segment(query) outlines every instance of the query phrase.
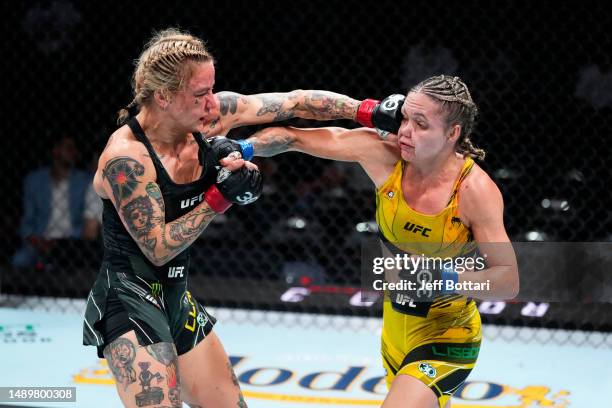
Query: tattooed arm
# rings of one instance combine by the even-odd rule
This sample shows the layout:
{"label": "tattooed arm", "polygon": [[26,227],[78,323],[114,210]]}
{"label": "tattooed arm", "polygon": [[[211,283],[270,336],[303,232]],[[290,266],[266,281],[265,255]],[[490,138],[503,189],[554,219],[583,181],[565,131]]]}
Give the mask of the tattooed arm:
{"label": "tattooed arm", "polygon": [[216,94],[219,104],[220,116],[208,125],[207,135],[219,134],[232,128],[246,125],[259,124],[290,119],[296,117],[307,119],[323,120],[344,119],[354,119],[360,102],[347,96],[327,91],[313,90],[296,90],[288,93],[269,93],[250,95],[243,95],[231,92],[220,92]]}
{"label": "tattooed arm", "polygon": [[165,208],[161,191],[155,180],[155,169],[143,145],[135,142],[124,142],[119,146],[109,145],[100,158],[97,179],[101,181],[101,186],[105,196],[111,199],[124,225],[145,256],[155,265],[163,265],[187,248],[209,224],[216,214],[204,201],[187,214],[169,223],[165,223]]}
{"label": "tattooed arm", "polygon": [[288,151],[295,151],[305,153],[317,157],[333,160],[355,162],[359,163],[377,186],[382,185],[389,175],[400,158],[399,149],[396,142],[381,140],[377,133],[373,129],[360,128],[351,130],[335,127],[330,127],[311,129],[301,129],[290,127],[270,127],[257,132],[246,140],[254,146],[254,155],[268,157]]}

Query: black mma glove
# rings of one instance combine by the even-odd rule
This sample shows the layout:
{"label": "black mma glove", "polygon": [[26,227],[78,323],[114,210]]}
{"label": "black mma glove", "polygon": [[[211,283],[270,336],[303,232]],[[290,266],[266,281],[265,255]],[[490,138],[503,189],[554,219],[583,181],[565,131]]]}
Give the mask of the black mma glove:
{"label": "black mma glove", "polygon": [[257,200],[261,194],[263,186],[263,179],[261,173],[255,169],[249,169],[245,166],[233,172],[224,167],[219,171],[216,184],[219,191],[228,202],[239,205],[245,205],[253,202]]}
{"label": "black mma glove", "polygon": [[402,106],[406,96],[399,94],[393,94],[380,101],[372,99],[366,99],[360,103],[356,116],[356,121],[364,126],[372,128],[376,128],[383,131],[397,134],[403,118],[401,111]]}
{"label": "black mma glove", "polygon": [[263,186],[263,179],[261,173],[257,170],[252,170],[244,166],[234,172],[224,167],[219,170],[217,177],[217,183],[209,188],[205,193],[204,199],[213,211],[220,213],[224,213],[232,204],[245,205],[257,200],[261,194]]}
{"label": "black mma glove", "polygon": [[218,162],[233,152],[239,152],[244,160],[251,160],[253,157],[253,145],[249,142],[245,140],[233,140],[223,136],[216,136],[208,140]]}

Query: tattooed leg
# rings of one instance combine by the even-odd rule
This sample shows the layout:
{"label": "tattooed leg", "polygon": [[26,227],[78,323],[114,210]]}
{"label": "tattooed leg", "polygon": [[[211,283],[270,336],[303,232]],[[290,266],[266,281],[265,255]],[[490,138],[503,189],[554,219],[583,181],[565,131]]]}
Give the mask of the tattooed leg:
{"label": "tattooed leg", "polygon": [[168,389],[168,398],[173,408],[181,408],[182,404],[180,394],[178,367],[178,362],[175,345],[168,343],[157,343],[146,347],[147,352],[159,362],[166,367],[166,377]]}
{"label": "tattooed leg", "polygon": [[135,332],[131,331],[118,338],[105,348],[104,354],[116,380],[118,393],[125,407],[182,408],[181,389],[177,367],[178,361],[174,345],[170,343],[158,343],[144,347],[138,344]]}
{"label": "tattooed leg", "polygon": [[105,348],[103,353],[114,376],[118,386],[121,385],[126,392],[128,387],[136,381],[136,373],[134,369],[134,361],[136,357],[136,344],[128,338],[120,337]]}
{"label": "tattooed leg", "polygon": [[239,398],[237,403],[237,407],[242,408],[247,408],[247,405],[240,388],[238,380],[232,365],[228,361],[227,366],[231,374],[232,375],[230,375],[232,383],[239,389]]}

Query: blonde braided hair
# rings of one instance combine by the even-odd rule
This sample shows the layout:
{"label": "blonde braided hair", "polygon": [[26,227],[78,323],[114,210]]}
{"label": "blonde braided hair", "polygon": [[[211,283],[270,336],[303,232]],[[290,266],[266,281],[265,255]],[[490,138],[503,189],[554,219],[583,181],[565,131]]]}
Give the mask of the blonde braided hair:
{"label": "blonde braided hair", "polygon": [[191,75],[192,62],[201,63],[215,60],[207,50],[203,40],[174,28],[169,28],[155,34],[146,45],[144,50],[136,62],[136,68],[132,77],[132,88],[134,96],[131,102],[118,113],[118,124],[124,124],[130,115],[130,111],[135,108],[139,109],[151,98],[155,91],[170,93],[180,90],[189,79]]}
{"label": "blonde braided hair", "polygon": [[441,109],[446,115],[446,121],[447,125],[458,124],[461,126],[461,132],[457,145],[457,152],[482,160],[485,158],[485,151],[474,146],[470,137],[474,128],[478,110],[465,83],[458,77],[453,77],[445,75],[440,75],[426,79],[411,89],[410,92],[421,93],[429,96],[435,100],[441,105]]}

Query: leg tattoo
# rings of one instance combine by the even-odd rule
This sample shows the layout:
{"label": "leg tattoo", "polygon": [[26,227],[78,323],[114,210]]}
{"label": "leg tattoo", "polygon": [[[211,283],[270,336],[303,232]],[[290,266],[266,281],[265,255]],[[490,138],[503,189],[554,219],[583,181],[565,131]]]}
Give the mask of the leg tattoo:
{"label": "leg tattoo", "polygon": [[134,344],[129,340],[125,338],[118,338],[105,348],[104,355],[108,362],[110,368],[118,384],[123,385],[125,390],[127,390],[128,386],[136,381],[136,373],[133,367],[134,360],[136,355],[136,350]]}
{"label": "leg tattoo", "polygon": [[138,364],[141,370],[139,378],[142,389],[140,393],[136,394],[135,399],[136,405],[140,407],[157,404],[160,404],[164,398],[164,394],[162,388],[155,386],[151,386],[151,380],[156,379],[158,384],[165,378],[158,372],[154,374],[149,370],[151,363],[149,362],[139,362]]}

